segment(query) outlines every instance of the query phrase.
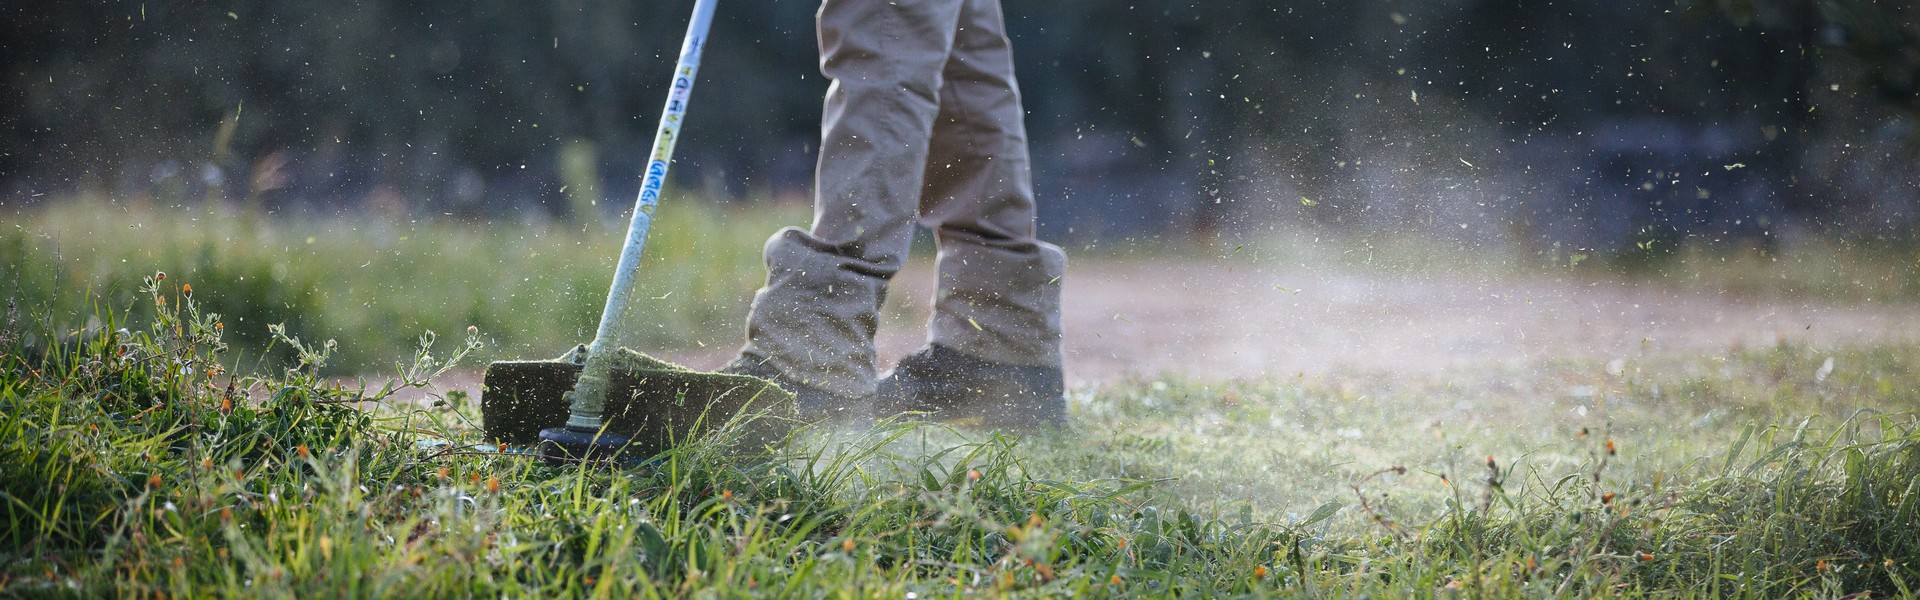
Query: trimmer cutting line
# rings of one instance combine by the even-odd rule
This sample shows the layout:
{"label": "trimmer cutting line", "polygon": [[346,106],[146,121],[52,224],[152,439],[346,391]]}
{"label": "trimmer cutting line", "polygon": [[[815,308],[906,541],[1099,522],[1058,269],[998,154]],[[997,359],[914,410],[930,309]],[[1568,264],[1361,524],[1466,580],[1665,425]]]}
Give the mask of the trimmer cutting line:
{"label": "trimmer cutting line", "polygon": [[643,250],[675,146],[717,0],[696,0],[694,9],[612,283],[593,341],[555,360],[495,362],[485,372],[481,398],[484,428],[488,437],[504,444],[539,444],[539,454],[552,464],[652,454],[696,435],[708,433],[734,419],[751,420],[746,430],[750,441],[776,440],[793,416],[792,395],[764,380],[740,375],[699,372],[672,365],[626,348],[620,341],[624,334],[637,328],[630,325],[635,282]]}

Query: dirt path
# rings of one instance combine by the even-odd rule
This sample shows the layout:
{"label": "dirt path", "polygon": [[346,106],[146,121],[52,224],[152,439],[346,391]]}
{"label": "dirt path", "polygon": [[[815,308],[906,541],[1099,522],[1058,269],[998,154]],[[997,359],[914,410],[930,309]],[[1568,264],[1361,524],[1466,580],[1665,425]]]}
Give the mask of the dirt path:
{"label": "dirt path", "polygon": [[[1544,360],[1630,358],[1639,355],[1773,345],[1778,342],[1819,345],[1920,340],[1920,306],[1745,300],[1709,292],[1677,291],[1656,285],[1427,273],[1397,274],[1355,270],[1270,267],[1187,261],[1084,262],[1071,270],[1064,292],[1068,384],[1099,384],[1137,375],[1177,374],[1200,379],[1363,373],[1434,374],[1454,369],[1522,366]],[[916,324],[892,318],[878,340],[883,366],[920,346],[924,335]],[[698,368],[715,369],[729,359],[731,350],[714,348],[695,352],[663,352],[664,357]],[[933,280],[924,268],[907,271],[895,284],[895,297],[928,298]],[[445,377],[441,386],[477,392],[478,372]]]}
{"label": "dirt path", "polygon": [[1723,294],[1673,290],[1653,285],[1421,273],[1412,275],[1179,263],[1151,263],[1090,268],[1068,284],[1069,376],[1082,381],[1104,381],[1130,373],[1180,372],[1197,378],[1231,378],[1300,373],[1315,375],[1343,371],[1406,373],[1499,365],[1516,366],[1552,359],[1610,359],[1644,354],[1772,345],[1781,341],[1816,345],[1920,340],[1920,306],[1842,305],[1773,301],[1742,301]]}

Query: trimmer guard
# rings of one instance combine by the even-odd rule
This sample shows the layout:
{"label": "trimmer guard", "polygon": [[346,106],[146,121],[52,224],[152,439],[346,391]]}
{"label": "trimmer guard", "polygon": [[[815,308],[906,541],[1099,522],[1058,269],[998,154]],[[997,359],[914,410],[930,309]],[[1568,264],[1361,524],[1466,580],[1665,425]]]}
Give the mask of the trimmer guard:
{"label": "trimmer guard", "polygon": [[[632,438],[624,454],[631,457],[650,456],[695,438],[708,436],[737,418],[742,449],[753,449],[782,440],[796,422],[792,395],[764,380],[748,376],[696,371],[623,348],[612,371],[605,413],[606,432]],[[483,429],[488,440],[505,445],[528,446],[538,444],[541,429],[564,427],[571,409],[565,397],[582,370],[576,351],[556,360],[493,362],[486,368],[481,395]]]}

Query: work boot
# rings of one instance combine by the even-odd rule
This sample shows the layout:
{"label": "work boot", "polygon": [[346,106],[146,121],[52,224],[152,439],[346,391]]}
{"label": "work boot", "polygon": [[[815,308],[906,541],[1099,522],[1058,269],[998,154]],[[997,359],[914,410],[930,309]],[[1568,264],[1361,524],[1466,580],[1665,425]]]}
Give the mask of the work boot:
{"label": "work boot", "polygon": [[930,344],[925,348],[901,359],[894,369],[880,380],[874,405],[877,416],[888,417],[911,412],[927,413],[928,419],[962,426],[976,426],[990,429],[1017,430],[1064,427],[1066,423],[1063,372],[1057,367],[1006,364],[986,360],[937,344]]}
{"label": "work boot", "polygon": [[751,376],[769,381],[794,395],[797,418],[809,424],[836,427],[870,427],[873,420],[871,399],[852,398],[838,395],[818,388],[800,383],[771,366],[763,359],[743,354],[718,370],[723,373]]}

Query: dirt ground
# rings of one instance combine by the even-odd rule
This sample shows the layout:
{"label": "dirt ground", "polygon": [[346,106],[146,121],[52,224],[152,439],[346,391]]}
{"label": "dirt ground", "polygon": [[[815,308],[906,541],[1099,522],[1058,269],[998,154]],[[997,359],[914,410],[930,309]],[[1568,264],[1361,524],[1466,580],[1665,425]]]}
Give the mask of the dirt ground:
{"label": "dirt ground", "polygon": [[1548,360],[1630,358],[1645,355],[1773,345],[1782,342],[1812,345],[1920,341],[1920,305],[1849,305],[1735,298],[1723,293],[1675,290],[1673,286],[1438,273],[1394,274],[1336,269],[1274,268],[1166,262],[1100,266],[1075,273],[1066,286],[1067,348],[1070,380],[1097,383],[1132,374],[1176,372],[1200,379],[1353,372],[1427,375],[1452,369],[1526,365]]}
{"label": "dirt ground", "polygon": [[[1356,374],[1436,376],[1457,369],[1513,368],[1554,360],[1598,360],[1767,346],[1782,342],[1816,346],[1884,342],[1920,342],[1920,304],[1837,304],[1815,301],[1758,300],[1661,285],[1435,272],[1403,274],[1341,268],[1267,267],[1185,260],[1112,262],[1084,261],[1072,267],[1064,289],[1067,371],[1069,386],[1097,385],[1136,376],[1171,374],[1202,380]],[[921,345],[925,334],[908,311],[893,311],[878,341],[883,367]],[[731,347],[694,350],[663,349],[660,356],[698,368],[714,369],[730,358]],[[891,295],[905,299],[929,298],[933,277],[922,267],[902,273]],[[438,387],[478,393],[478,371],[445,376]]]}

